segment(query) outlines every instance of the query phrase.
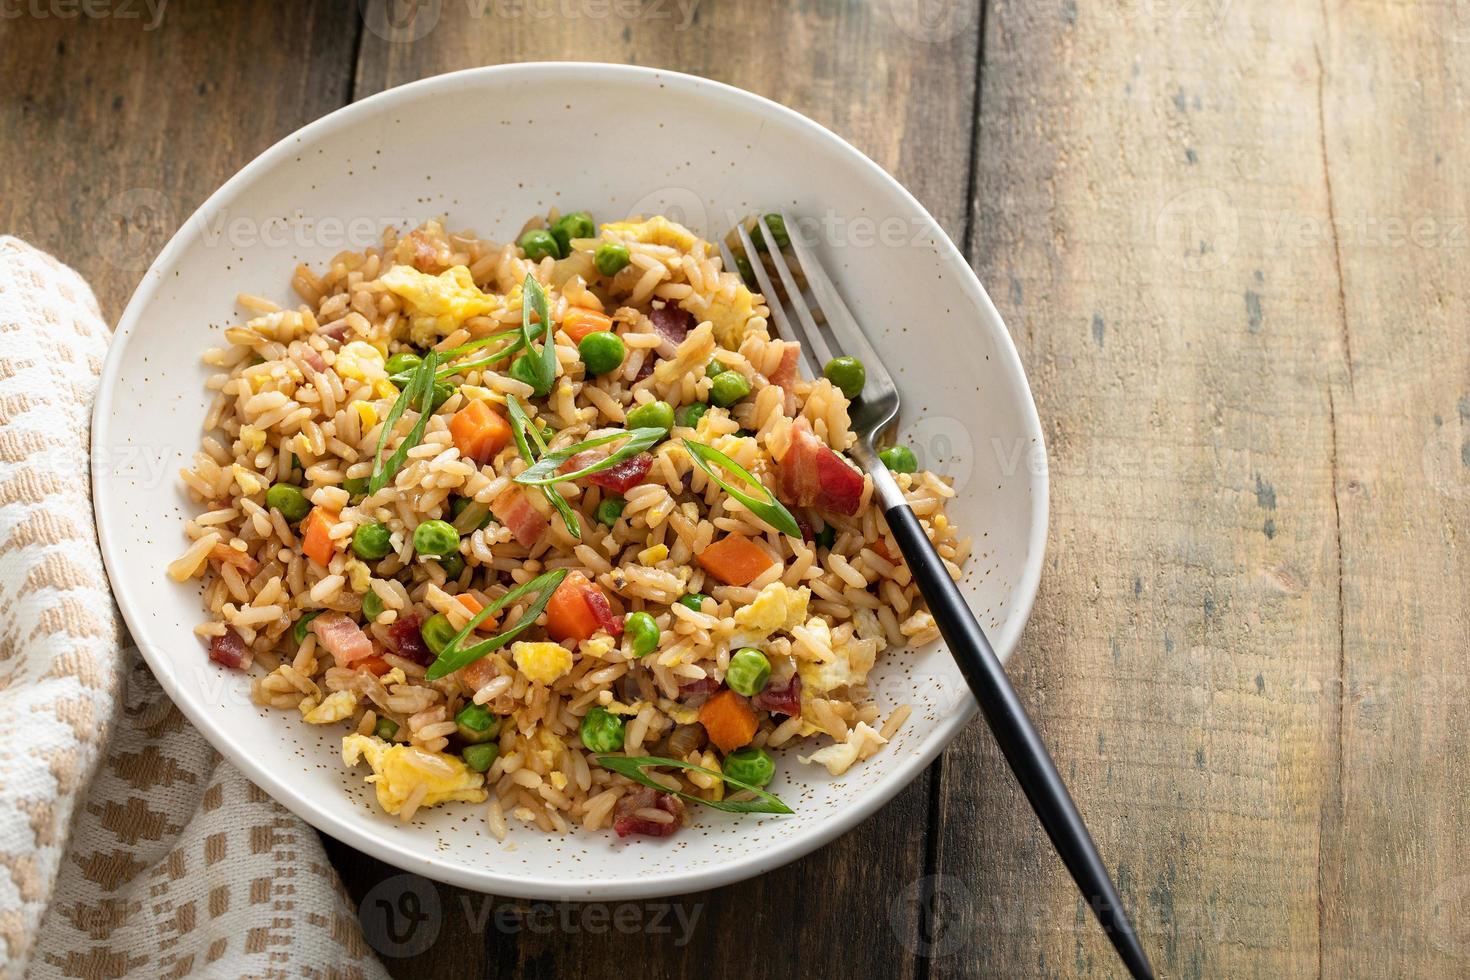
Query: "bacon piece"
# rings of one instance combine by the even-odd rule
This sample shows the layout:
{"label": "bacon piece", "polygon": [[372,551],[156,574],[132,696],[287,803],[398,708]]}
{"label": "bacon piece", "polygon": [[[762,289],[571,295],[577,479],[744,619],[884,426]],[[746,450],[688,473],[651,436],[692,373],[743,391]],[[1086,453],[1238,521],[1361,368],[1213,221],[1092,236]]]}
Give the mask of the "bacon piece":
{"label": "bacon piece", "polygon": [[800,675],[794,672],[784,684],[769,683],[765,688],[752,697],[751,702],[756,709],[793,717],[801,717],[801,693],[802,687]]}
{"label": "bacon piece", "polygon": [[678,346],[686,337],[692,322],[692,316],[686,311],[671,303],[666,303],[663,307],[650,310],[649,318],[661,341],[656,351],[660,358],[669,359],[674,357]]}
{"label": "bacon piece", "polygon": [[420,272],[436,274],[441,273],[446,268],[441,259],[439,250],[421,230],[416,230],[405,236],[404,243],[408,246],[411,265]]}
{"label": "bacon piece", "polygon": [[461,669],[460,675],[469,691],[476,692],[498,676],[500,671],[493,658],[485,657],[472,662]]}
{"label": "bacon piece", "polygon": [[243,639],[233,627],[226,627],[225,633],[212,638],[208,655],[212,661],[228,668],[244,670],[248,668],[252,657],[250,648],[246,645]]}
{"label": "bacon piece", "polygon": [[777,466],[781,499],[788,504],[798,506],[813,506],[850,516],[857,513],[864,487],[862,475],[812,433],[806,418],[798,418],[791,427],[791,442]]}
{"label": "bacon piece", "polygon": [[363,630],[344,613],[330,612],[317,616],[307,628],[315,633],[321,646],[331,653],[339,666],[350,666],[353,662],[373,655],[372,642]]}
{"label": "bacon piece", "polygon": [[314,348],[307,347],[301,355],[301,359],[305,362],[316,372],[320,373],[326,370],[326,363],[318,352]]}
{"label": "bacon piece", "polygon": [[492,509],[497,519],[511,530],[517,541],[524,546],[529,547],[533,545],[549,525],[548,521],[530,502],[526,494],[519,491],[510,491],[497,499]]}
{"label": "bacon piece", "polygon": [[786,343],[783,352],[782,357],[777,367],[768,378],[769,383],[782,387],[785,413],[789,416],[795,416],[797,409],[797,402],[795,388],[798,379],[797,368],[799,360],[800,348],[797,343]]}
{"label": "bacon piece", "polygon": [[344,340],[350,328],[350,326],[344,318],[335,322],[320,329],[318,333],[322,336],[339,343]]}
{"label": "bacon piece", "polygon": [[259,569],[259,564],[256,560],[245,553],[222,542],[215,545],[209,554],[209,558],[225,563],[233,565],[239,569],[247,576],[254,576]]}
{"label": "bacon piece", "polygon": [[685,703],[696,707],[703,702],[704,698],[718,690],[721,686],[721,682],[712,677],[707,676],[698,680],[683,684],[679,688],[679,699],[681,703]]}
{"label": "bacon piece", "polygon": [[399,618],[389,627],[388,634],[389,641],[395,645],[395,653],[399,656],[424,666],[431,664],[436,658],[423,639],[421,632],[421,621],[417,615],[410,614]]}
{"label": "bacon piece", "polygon": [[650,453],[643,452],[604,470],[591,474],[587,478],[590,483],[622,495],[633,487],[642,483],[653,466],[654,458]]}
{"label": "bacon piece", "polygon": [[[657,837],[671,836],[682,826],[684,818],[684,803],[677,797],[648,788],[640,788],[619,799],[614,810],[614,828],[621,839],[636,834]],[[675,819],[669,822],[663,822],[637,815],[638,810],[657,809],[669,814]]]}

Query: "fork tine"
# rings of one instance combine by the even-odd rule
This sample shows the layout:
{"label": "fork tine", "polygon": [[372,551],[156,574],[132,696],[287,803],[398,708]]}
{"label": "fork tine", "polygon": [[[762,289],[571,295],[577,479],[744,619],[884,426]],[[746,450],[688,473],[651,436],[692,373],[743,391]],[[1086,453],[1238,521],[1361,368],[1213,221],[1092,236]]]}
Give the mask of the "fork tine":
{"label": "fork tine", "polygon": [[[738,223],[735,228],[747,257],[755,257],[750,263],[762,292],[771,311],[779,333],[783,339],[797,342],[799,350],[799,368],[808,379],[816,379],[807,355],[807,345],[803,336],[804,332],[793,323],[784,308],[772,281],[752,242],[743,223]],[[734,269],[733,257],[726,259]],[[729,252],[728,247],[722,242],[723,252]]]}
{"label": "fork tine", "polygon": [[[825,365],[833,356],[808,306],[799,286],[779,248],[775,246],[775,237],[763,217],[757,217],[763,229],[763,236],[769,247],[765,255],[769,256],[785,288],[787,296],[804,328],[804,337],[798,338],[812,353],[818,364]],[[793,226],[788,225],[788,234]],[[819,376],[812,374],[813,379]]]}
{"label": "fork tine", "polygon": [[836,342],[842,347],[844,352],[860,359],[867,366],[870,376],[875,369],[886,374],[881,361],[821,264],[798,234],[790,234],[790,229],[797,227],[786,212],[780,211],[780,216],[786,225],[794,252],[818,307],[822,312]]}

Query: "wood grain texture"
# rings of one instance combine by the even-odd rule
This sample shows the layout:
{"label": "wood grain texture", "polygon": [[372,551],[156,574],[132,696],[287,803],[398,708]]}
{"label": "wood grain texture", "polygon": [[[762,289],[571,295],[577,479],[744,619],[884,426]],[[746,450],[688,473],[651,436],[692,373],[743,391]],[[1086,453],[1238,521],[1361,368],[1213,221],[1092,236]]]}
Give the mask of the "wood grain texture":
{"label": "wood grain texture", "polygon": [[357,24],[351,6],[278,1],[246,4],[196,2],[165,5],[156,20],[141,3],[97,7],[140,16],[90,18],[76,14],[57,16],[49,4],[10,4],[0,22],[0,227],[60,256],[90,281],[108,321],[115,320],[147,266],[177,228],[212,191],[274,141],[347,101]]}

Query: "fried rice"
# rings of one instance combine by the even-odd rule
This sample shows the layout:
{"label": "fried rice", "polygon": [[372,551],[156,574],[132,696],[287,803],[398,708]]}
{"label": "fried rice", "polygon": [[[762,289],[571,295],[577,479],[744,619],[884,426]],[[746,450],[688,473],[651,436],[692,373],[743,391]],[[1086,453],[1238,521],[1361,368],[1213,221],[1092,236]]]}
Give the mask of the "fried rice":
{"label": "fried rice", "polygon": [[[838,454],[852,445],[847,398],[829,380],[797,377],[793,344],[770,336],[764,299],[723,266],[716,249],[674,222],[658,217],[607,224],[533,262],[520,247],[447,231],[432,221],[404,235],[388,229],[379,248],[340,254],[320,273],[301,265],[290,280],[302,303],[291,309],[242,294],[244,316],[204,358],[213,369],[202,446],[180,479],[200,509],[184,526],[190,545],[167,571],[178,583],[201,578],[206,620],[195,629],[221,667],[248,672],[255,702],[344,729],[343,764],[367,766],[380,805],[407,822],[426,805],[461,803],[482,805],[491,832],[503,840],[513,819],[551,833],[580,828],[664,836],[695,815],[680,801],[751,798],[720,778],[725,754],[701,720],[711,699],[724,695],[754,726],[743,747],[766,750],[801,743],[781,764],[821,765],[836,776],[882,749],[908,716],[908,706],[879,707],[866,685],[875,661],[938,635],[863,476],[856,496],[836,509],[792,495],[781,466],[811,436]],[[480,461],[457,445],[455,418],[477,400],[502,417],[513,398],[550,437],[548,452],[624,427],[633,408],[660,400],[675,408],[711,402],[710,361],[743,376],[751,392],[728,408],[711,407],[695,422],[683,412],[614,517],[598,507],[615,492],[585,478],[555,484],[581,526],[576,538],[544,494],[513,482],[529,465],[512,442]],[[366,495],[385,423],[401,393],[386,363],[396,353],[442,351],[521,326],[526,275],[542,284],[555,325],[555,386],[543,397],[500,362],[452,374],[451,390],[385,487]],[[437,615],[456,630],[510,589],[552,569],[570,569],[611,613],[591,636],[553,638],[544,612],[522,637],[432,681],[421,626]],[[683,438],[719,449],[791,505],[802,536],[779,533],[694,464]],[[953,488],[931,472],[898,473],[898,483],[955,576],[970,548],[943,514]],[[653,789],[599,764],[579,734],[585,716],[598,707],[621,724],[621,755],[678,759],[706,770],[647,769]],[[591,377],[567,328],[569,311],[600,313],[626,354],[615,370]],[[716,541],[738,536],[757,546],[770,562],[749,581],[721,581],[701,558]],[[761,650],[772,668],[762,691],[741,697],[725,683],[731,655],[746,646]],[[459,534],[458,557],[417,554],[414,529],[429,520],[449,520]],[[456,720],[474,704],[494,715],[492,748],[467,765],[475,735]],[[621,622],[638,610],[651,614],[659,629],[656,649],[640,658]],[[265,499],[273,485],[299,487],[311,516],[294,521]],[[360,525],[384,525],[387,555],[364,561],[352,546]],[[383,444],[389,452],[403,445],[420,413],[410,404]],[[610,275],[598,268],[597,249],[610,243],[627,249],[624,264]],[[501,626],[517,622],[536,596],[528,594],[501,611]],[[528,223],[522,234],[556,221],[556,213]]]}

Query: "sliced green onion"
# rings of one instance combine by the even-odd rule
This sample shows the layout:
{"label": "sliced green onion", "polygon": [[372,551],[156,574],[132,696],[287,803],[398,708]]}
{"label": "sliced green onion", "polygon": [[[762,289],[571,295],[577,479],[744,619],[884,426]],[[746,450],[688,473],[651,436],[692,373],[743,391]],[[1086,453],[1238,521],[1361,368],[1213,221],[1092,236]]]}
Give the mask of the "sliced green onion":
{"label": "sliced green onion", "polygon": [[521,333],[524,346],[528,353],[534,355],[531,313],[536,312],[538,323],[545,332],[540,359],[536,362],[537,372],[537,392],[541,394],[549,393],[554,383],[556,363],[554,336],[549,328],[550,320],[549,308],[544,290],[536,279],[528,272],[523,284]]}
{"label": "sliced green onion", "polygon": [[[684,438],[682,442],[699,468],[723,489],[769,526],[789,536],[800,537],[801,531],[794,517],[759,480],[732,459],[712,447]],[[765,499],[761,500],[727,482],[710,467],[710,461],[734,474],[750,486],[758,489]]]}
{"label": "sliced green onion", "polygon": [[[560,568],[539,576],[511,590],[484,608],[470,620],[468,624],[445,645],[426,673],[426,679],[435,680],[458,670],[511,641],[531,626],[544,610],[552,595],[568,573],[568,569]],[[470,634],[489,617],[531,591],[539,591],[538,597],[515,624],[495,636],[468,647],[460,646]]]}
{"label": "sliced green onion", "polygon": [[[438,354],[431,351],[415,369],[409,383],[400,394],[384,423],[374,455],[374,467],[368,485],[368,495],[376,494],[393,478],[407,459],[408,452],[422,441],[429,420],[434,393],[434,381],[438,363]],[[411,403],[419,413],[417,421],[398,448],[385,462],[381,455],[398,421]]]}
{"label": "sliced green onion", "polygon": [[[538,462],[514,478],[515,483],[532,486],[545,486],[560,482],[575,480],[612,467],[648,449],[667,435],[665,428],[643,427],[618,432],[584,441],[544,455]],[[560,466],[578,453],[624,439],[629,440],[609,455],[580,469],[567,473],[558,472]]]}
{"label": "sliced green onion", "polygon": [[[644,786],[673,794],[686,801],[702,804],[721,811],[735,813],[760,813],[791,814],[795,812],[777,797],[756,786],[733,778],[723,773],[679,760],[659,757],[632,757],[612,755],[598,755],[594,760],[601,766],[624,776]],[[643,768],[667,766],[696,772],[715,777],[730,785],[753,793],[758,799],[748,801],[708,800],[676,790],[672,790],[644,774]]]}
{"label": "sliced green onion", "polygon": [[[528,465],[534,465],[537,456],[546,453],[547,445],[538,429],[532,424],[515,396],[507,394],[507,403],[510,425],[519,453]],[[562,519],[569,533],[577,540],[581,539],[580,521],[560,492],[552,486],[542,486],[543,493]],[[534,441],[536,448],[534,452],[527,437]]]}
{"label": "sliced green onion", "polygon": [[304,642],[311,622],[325,610],[315,610],[305,614],[298,619],[293,628],[293,639],[299,644]]}
{"label": "sliced green onion", "polygon": [[[517,329],[496,333],[438,353],[442,363],[498,341],[511,341],[506,346],[485,357],[471,361],[446,364],[437,371],[436,380],[443,380],[454,375],[489,366],[520,351],[526,345],[521,330]],[[401,389],[412,378],[412,371],[402,371],[389,376],[389,380]],[[544,326],[538,323],[531,328],[533,338],[542,336]]]}

